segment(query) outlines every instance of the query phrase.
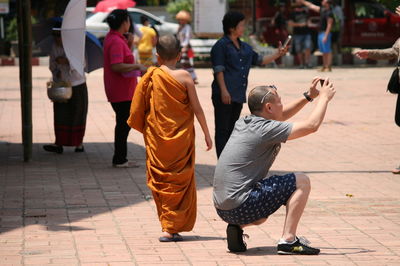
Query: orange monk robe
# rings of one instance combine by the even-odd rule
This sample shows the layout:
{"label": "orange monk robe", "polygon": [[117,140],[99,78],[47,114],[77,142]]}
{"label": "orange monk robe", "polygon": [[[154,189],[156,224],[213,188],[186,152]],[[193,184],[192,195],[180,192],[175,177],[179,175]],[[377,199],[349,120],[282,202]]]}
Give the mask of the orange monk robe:
{"label": "orange monk robe", "polygon": [[195,155],[195,148],[194,115],[190,105],[187,89],[173,77],[159,68],[148,68],[147,73],[142,77],[135,91],[131,107],[130,116],[127,122],[130,126],[143,134],[146,150],[147,185],[151,189],[157,208],[159,218],[163,231],[174,233],[192,230],[196,219],[196,187],[194,175]]}

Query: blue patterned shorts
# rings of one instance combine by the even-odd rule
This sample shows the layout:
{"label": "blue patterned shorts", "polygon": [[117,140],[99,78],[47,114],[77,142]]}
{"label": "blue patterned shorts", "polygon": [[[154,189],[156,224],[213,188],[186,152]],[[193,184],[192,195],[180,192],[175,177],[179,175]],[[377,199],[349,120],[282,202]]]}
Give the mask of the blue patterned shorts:
{"label": "blue patterned shorts", "polygon": [[282,176],[275,175],[260,181],[256,185],[252,190],[247,200],[238,207],[231,210],[217,210],[218,215],[226,222],[232,224],[243,225],[252,223],[263,218],[266,218],[278,210],[282,205],[286,205],[286,203],[296,189],[296,178],[294,173],[290,173]]}

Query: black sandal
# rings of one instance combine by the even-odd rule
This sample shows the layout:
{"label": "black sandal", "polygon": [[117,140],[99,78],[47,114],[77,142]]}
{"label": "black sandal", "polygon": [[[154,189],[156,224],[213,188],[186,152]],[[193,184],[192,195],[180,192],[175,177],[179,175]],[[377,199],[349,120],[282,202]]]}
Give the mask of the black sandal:
{"label": "black sandal", "polygon": [[75,152],[84,152],[85,150],[83,145],[79,146],[78,145],[75,149]]}
{"label": "black sandal", "polygon": [[159,241],[162,242],[174,242],[183,241],[183,237],[179,234],[178,233],[174,233],[173,232],[172,237],[164,237],[164,236],[159,238]]}
{"label": "black sandal", "polygon": [[57,154],[62,154],[63,152],[63,147],[58,145],[52,144],[48,144],[50,145],[44,145],[43,148],[45,151],[59,153]]}

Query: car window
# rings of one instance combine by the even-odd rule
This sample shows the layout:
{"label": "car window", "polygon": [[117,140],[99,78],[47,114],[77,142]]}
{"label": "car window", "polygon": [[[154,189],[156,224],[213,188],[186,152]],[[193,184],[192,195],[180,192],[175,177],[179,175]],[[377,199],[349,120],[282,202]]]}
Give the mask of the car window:
{"label": "car window", "polygon": [[384,16],[384,11],[382,7],[373,3],[357,2],[359,3],[355,3],[355,12],[356,18],[383,18]]}
{"label": "car window", "polygon": [[129,14],[131,17],[133,22],[137,24],[141,24],[140,18],[141,16],[141,14],[136,12],[129,12]]}
{"label": "car window", "polygon": [[135,24],[141,24],[141,16],[145,16],[149,21],[151,25],[155,25],[159,24],[158,21],[155,20],[150,17],[147,16],[141,13],[135,12],[129,12],[130,15],[132,19]]}
{"label": "car window", "polygon": [[94,16],[94,13],[90,11],[86,11],[86,19],[90,18],[93,14]]}

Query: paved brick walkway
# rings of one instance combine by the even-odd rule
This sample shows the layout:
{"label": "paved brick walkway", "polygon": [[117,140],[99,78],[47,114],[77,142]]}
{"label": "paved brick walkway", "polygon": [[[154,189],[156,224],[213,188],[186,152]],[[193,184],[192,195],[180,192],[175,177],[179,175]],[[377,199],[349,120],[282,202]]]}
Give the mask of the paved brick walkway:
{"label": "paved brick walkway", "polygon": [[[202,134],[197,124],[196,170],[198,190],[198,218],[194,230],[183,234],[187,241],[176,243],[158,243],[160,228],[154,203],[145,182],[145,157],[142,136],[132,131],[129,138],[129,157],[138,161],[142,167],[135,169],[115,169],[111,167],[114,116],[110,105],[106,102],[102,82],[102,71],[96,71],[88,76],[89,97],[90,101],[85,144],[86,153],[75,154],[72,148],[66,148],[61,156],[42,151],[42,144],[54,142],[52,104],[46,97],[45,84],[50,74],[45,66],[33,67],[33,160],[27,164],[22,162],[19,79],[17,67],[0,67],[0,265],[240,265],[400,265],[400,178],[389,171],[400,163],[400,130],[393,121],[396,97],[384,91],[392,68],[349,68],[335,69],[329,75],[336,85],[337,93],[327,113],[326,119],[319,132],[300,140],[291,141],[284,145],[273,167],[275,172],[304,171],[311,177],[313,189],[298,231],[323,251],[319,256],[277,256],[276,243],[280,236],[284,217],[283,208],[269,218],[268,223],[244,230],[250,237],[247,241],[249,250],[242,255],[226,252],[225,225],[216,214],[211,200],[213,171],[216,161],[215,151],[206,152]],[[315,70],[252,69],[249,88],[262,84],[276,84],[284,102],[299,96],[307,87],[312,77],[319,74]],[[210,97],[211,69],[197,69],[200,82],[197,90],[213,132],[213,113]],[[311,103],[297,117],[305,117],[313,109]],[[242,114],[249,113],[246,106]]]}

